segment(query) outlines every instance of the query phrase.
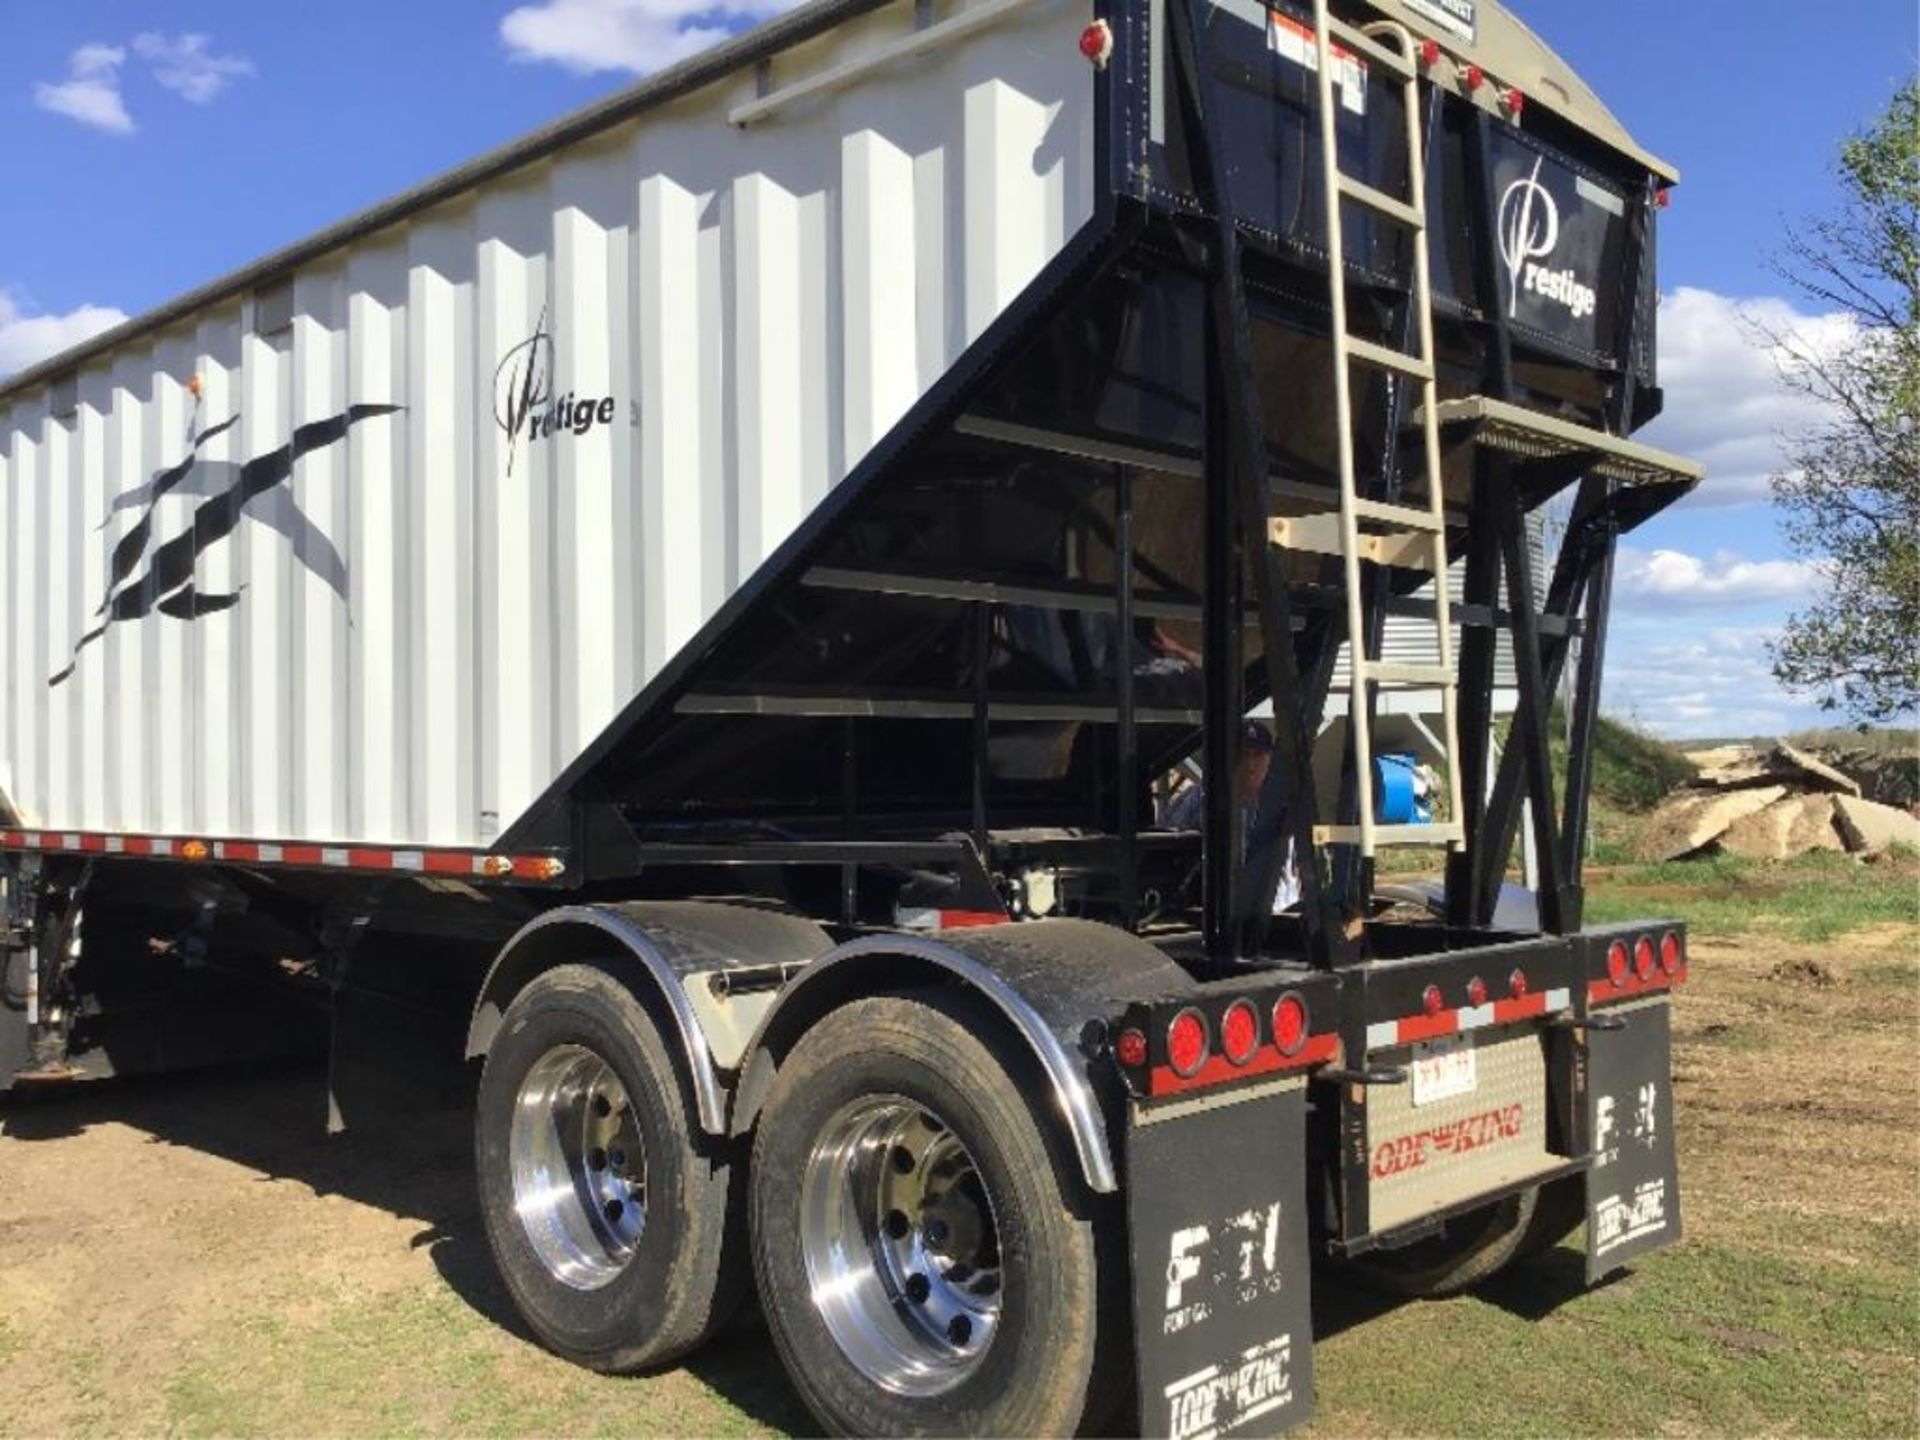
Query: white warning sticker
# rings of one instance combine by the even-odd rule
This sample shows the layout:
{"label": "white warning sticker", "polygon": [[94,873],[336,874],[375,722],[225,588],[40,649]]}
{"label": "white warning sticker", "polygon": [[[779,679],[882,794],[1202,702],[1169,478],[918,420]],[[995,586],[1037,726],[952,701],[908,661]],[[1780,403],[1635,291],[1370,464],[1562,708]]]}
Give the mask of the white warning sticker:
{"label": "white warning sticker", "polygon": [[1439,28],[1470,43],[1475,43],[1477,33],[1476,0],[1403,0],[1409,9],[1431,21]]}
{"label": "white warning sticker", "polygon": [[[1318,46],[1313,29],[1274,10],[1270,15],[1268,38],[1269,48],[1286,60],[1318,72]],[[1333,80],[1339,95],[1342,108],[1355,115],[1364,115],[1366,110],[1367,62],[1335,43],[1330,47],[1334,63]]]}

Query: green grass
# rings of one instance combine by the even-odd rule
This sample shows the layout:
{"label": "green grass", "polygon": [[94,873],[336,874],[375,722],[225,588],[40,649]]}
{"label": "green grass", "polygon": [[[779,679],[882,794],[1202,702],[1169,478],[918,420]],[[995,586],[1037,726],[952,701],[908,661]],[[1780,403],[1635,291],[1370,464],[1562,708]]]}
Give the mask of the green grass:
{"label": "green grass", "polygon": [[[1391,1433],[1497,1436],[1799,1433],[1824,1435],[1913,1433],[1912,1387],[1886,1383],[1889,1375],[1913,1376],[1920,1337],[1910,1266],[1856,1267],[1831,1262],[1783,1261],[1736,1245],[1695,1239],[1638,1265],[1626,1278],[1592,1292],[1577,1295],[1579,1256],[1558,1250],[1542,1265],[1511,1273],[1469,1297],[1389,1311],[1321,1342],[1317,1350],[1318,1436],[1351,1433],[1360,1417]],[[1563,1302],[1538,1316],[1544,1301]]]}
{"label": "green grass", "polygon": [[1854,727],[1837,726],[1808,728],[1787,737],[1789,743],[1800,749],[1824,749],[1855,750],[1881,754],[1904,754],[1920,746],[1920,730],[1862,725]]}
{"label": "green grass", "polygon": [[1656,916],[1682,919],[1698,932],[1732,935],[1766,927],[1805,941],[1824,941],[1864,926],[1920,919],[1920,874],[1912,862],[1897,857],[1873,866],[1834,852],[1814,852],[1785,861],[1763,862],[1725,855],[1636,866],[1616,871],[1588,892],[1584,916],[1590,925]]}
{"label": "green grass", "polygon": [[[403,1434],[641,1436],[655,1435],[750,1436],[779,1432],[750,1411],[769,1409],[752,1386],[752,1367],[773,1378],[778,1368],[763,1337],[753,1337],[749,1368],[742,1369],[724,1340],[715,1343],[703,1364],[644,1377],[609,1378],[563,1363],[516,1338],[449,1289],[439,1286],[384,1295],[332,1297],[312,1318],[288,1323],[264,1296],[262,1310],[238,1317],[222,1333],[185,1353],[164,1387],[166,1430],[179,1436],[268,1436],[297,1433],[382,1436]],[[778,1378],[773,1413],[784,1403],[789,1424],[804,1424]],[[711,1385],[694,1373],[717,1377]]]}

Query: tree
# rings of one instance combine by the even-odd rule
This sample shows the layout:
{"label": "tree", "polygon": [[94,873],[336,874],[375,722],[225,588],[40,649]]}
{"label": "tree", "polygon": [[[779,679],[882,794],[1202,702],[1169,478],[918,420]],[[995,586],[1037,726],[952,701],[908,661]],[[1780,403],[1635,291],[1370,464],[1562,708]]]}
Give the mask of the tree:
{"label": "tree", "polygon": [[1908,80],[1878,119],[1842,145],[1839,169],[1845,197],[1837,215],[1812,221],[1789,241],[1777,269],[1803,296],[1846,317],[1844,342],[1814,346],[1796,335],[1771,334],[1787,386],[1820,402],[1830,420],[1787,438],[1788,469],[1770,481],[1789,548],[1815,562],[1826,583],[1808,606],[1791,615],[1772,651],[1774,674],[1788,688],[1816,694],[1822,706],[1864,721],[1910,716],[1920,705],[1920,81]]}

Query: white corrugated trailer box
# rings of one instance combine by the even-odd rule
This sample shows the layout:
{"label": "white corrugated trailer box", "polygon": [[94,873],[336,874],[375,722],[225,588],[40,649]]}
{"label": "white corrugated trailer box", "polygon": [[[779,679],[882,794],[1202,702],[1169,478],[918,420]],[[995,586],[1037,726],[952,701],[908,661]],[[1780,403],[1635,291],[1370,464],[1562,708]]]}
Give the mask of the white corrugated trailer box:
{"label": "white corrugated trailer box", "polygon": [[708,79],[709,57],[125,327],[106,344],[0,387],[0,790],[17,823],[40,829],[486,846],[516,819],[1088,219],[1094,200],[1094,72],[1074,43],[1090,12],[1085,0],[977,0],[957,6],[892,3]]}

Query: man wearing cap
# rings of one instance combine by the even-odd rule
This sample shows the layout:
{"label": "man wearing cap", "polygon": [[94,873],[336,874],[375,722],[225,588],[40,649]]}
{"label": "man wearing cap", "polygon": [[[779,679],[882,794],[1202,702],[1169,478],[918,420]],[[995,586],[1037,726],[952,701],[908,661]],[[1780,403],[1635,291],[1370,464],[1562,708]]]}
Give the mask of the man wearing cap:
{"label": "man wearing cap", "polygon": [[[1241,806],[1242,863],[1257,862],[1284,829],[1284,813],[1277,813],[1260,822],[1259,797],[1271,765],[1275,744],[1271,730],[1264,722],[1249,719],[1243,723],[1236,787]],[[1204,779],[1187,787],[1170,801],[1161,815],[1161,826],[1173,830],[1204,830],[1206,807]],[[1275,912],[1288,908],[1298,900],[1298,881],[1290,856],[1283,866],[1274,903]]]}

